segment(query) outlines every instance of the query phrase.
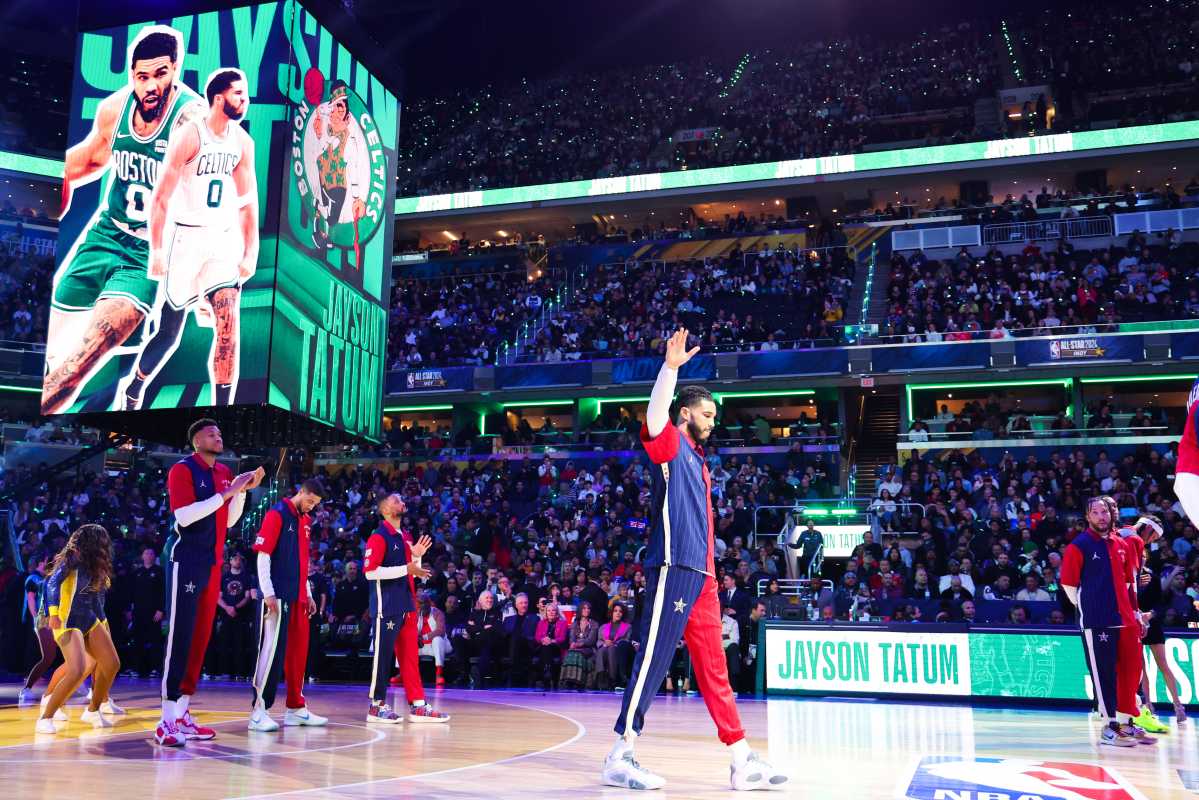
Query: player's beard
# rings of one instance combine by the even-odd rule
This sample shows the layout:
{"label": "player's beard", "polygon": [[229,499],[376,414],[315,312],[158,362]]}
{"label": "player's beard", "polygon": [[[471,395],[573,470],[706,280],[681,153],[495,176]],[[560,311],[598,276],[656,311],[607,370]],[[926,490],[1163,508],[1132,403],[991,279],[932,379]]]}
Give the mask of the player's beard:
{"label": "player's beard", "polygon": [[705,444],[710,432],[706,433],[700,428],[694,420],[690,420],[686,423],[688,433],[692,440],[698,444]]}
{"label": "player's beard", "polygon": [[158,119],[164,111],[168,103],[172,88],[169,84],[168,86],[159,97],[158,101],[153,107],[147,108],[144,102],[144,98],[137,98],[138,110],[139,115],[144,122],[152,122]]}
{"label": "player's beard", "polygon": [[240,121],[244,116],[247,108],[244,104],[241,109],[237,109],[230,104],[228,100],[223,98],[223,102],[224,106],[223,110],[225,115],[232,121]]}

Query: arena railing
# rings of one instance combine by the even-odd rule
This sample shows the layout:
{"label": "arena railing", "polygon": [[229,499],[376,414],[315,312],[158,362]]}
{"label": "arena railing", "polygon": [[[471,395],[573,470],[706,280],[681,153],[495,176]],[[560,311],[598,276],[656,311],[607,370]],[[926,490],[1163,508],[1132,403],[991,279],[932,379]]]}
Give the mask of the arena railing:
{"label": "arena railing", "polygon": [[[490,435],[477,437],[473,445],[430,448],[427,444],[407,450],[403,448],[365,448],[353,446],[342,449],[328,448],[317,451],[314,458],[325,463],[352,463],[370,459],[383,460],[404,460],[437,458],[475,457],[484,458],[495,455],[528,457],[550,455],[569,457],[571,455],[603,455],[617,453],[637,452],[641,447],[633,441],[632,451],[608,449],[610,443],[567,441],[557,443],[503,444],[499,437]],[[747,444],[741,439],[712,441],[720,453],[734,454],[742,448],[774,447],[779,453],[797,443],[836,443],[838,436],[807,436],[775,437],[767,446],[756,442]],[[592,431],[591,435],[604,434],[614,437],[628,433],[622,430],[609,431]]]}
{"label": "arena railing", "polygon": [[1113,222],[1111,217],[1104,215],[1066,219],[1022,222],[983,226],[982,232],[982,245],[1013,244],[1042,241],[1055,241],[1061,239],[1075,239],[1099,237],[1109,237],[1113,235]]}
{"label": "arena railing", "polygon": [[755,590],[758,597],[766,596],[770,582],[778,582],[780,590],[779,594],[788,597],[795,597],[801,600],[811,599],[813,595],[812,587],[814,583],[822,590],[827,589],[831,591],[835,588],[832,581],[828,580],[814,581],[808,578],[797,579],[785,578],[761,578],[757,583]]}
{"label": "arena railing", "polygon": [[1009,431],[1001,431],[998,435],[985,438],[975,438],[976,431],[956,432],[926,432],[927,438],[921,433],[916,439],[912,439],[912,432],[898,434],[898,443],[900,447],[930,443],[957,443],[978,445],[987,442],[1034,442],[1038,440],[1071,438],[1084,439],[1115,437],[1148,437],[1177,436],[1178,432],[1165,425],[1136,427],[1044,429]]}

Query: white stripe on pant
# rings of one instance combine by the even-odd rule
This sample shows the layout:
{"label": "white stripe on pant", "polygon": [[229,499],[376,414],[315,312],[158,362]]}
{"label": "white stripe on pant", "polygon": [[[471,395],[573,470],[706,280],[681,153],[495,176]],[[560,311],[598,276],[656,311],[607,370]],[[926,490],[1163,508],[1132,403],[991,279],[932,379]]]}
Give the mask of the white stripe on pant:
{"label": "white stripe on pant", "polygon": [[[631,741],[636,734],[633,730],[634,717],[639,706],[645,687],[645,683],[653,661],[653,653],[658,637],[659,624],[666,605],[664,600],[666,581],[670,567],[664,564],[661,569],[656,589],[653,608],[644,654],[634,687],[631,694],[626,713],[624,738]],[[659,687],[655,686],[650,689],[656,693]]]}
{"label": "white stripe on pant", "polygon": [[[382,624],[383,603],[382,586],[381,581],[374,581],[376,592],[376,616],[374,622],[374,640],[370,692],[370,696],[373,702],[376,695],[379,652],[381,644],[380,639]],[[390,652],[388,658],[394,657]]]}
{"label": "white stripe on pant", "polygon": [[270,675],[276,653],[279,638],[282,627],[281,622],[282,616],[280,604],[280,613],[270,614],[266,602],[261,602],[259,649],[255,671],[252,683],[254,694],[254,706],[257,707],[262,701],[262,694]]}
{"label": "white stripe on pant", "polygon": [[1097,700],[1099,712],[1105,719],[1112,720],[1116,718],[1111,712],[1104,699],[1104,694],[1098,664],[1095,658],[1092,630],[1083,628],[1082,632],[1085,642],[1084,648],[1091,671],[1093,688],[1093,692]]}
{"label": "white stripe on pant", "polygon": [[179,566],[178,562],[171,562],[171,582],[170,615],[168,627],[168,635],[165,648],[161,687],[161,696],[162,700],[167,700],[167,684],[170,671],[170,665],[175,633],[178,584],[178,576]]}

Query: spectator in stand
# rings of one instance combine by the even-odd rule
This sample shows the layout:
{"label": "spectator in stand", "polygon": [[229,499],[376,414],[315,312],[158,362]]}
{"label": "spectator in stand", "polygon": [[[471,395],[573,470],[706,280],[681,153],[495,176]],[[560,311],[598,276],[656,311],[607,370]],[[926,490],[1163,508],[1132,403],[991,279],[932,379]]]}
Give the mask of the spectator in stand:
{"label": "spectator in stand", "polygon": [[599,625],[593,617],[591,603],[582,600],[569,629],[567,641],[567,651],[564,657],[560,673],[561,682],[580,690],[587,688],[592,682],[593,661],[595,654],[599,631]]}
{"label": "spectator in stand", "polygon": [[232,679],[250,676],[251,645],[255,630],[255,623],[253,619],[253,579],[245,568],[244,557],[240,551],[232,551],[222,575],[221,590],[218,601],[215,653],[217,657],[213,670]]}
{"label": "spectator in stand", "polygon": [[1048,602],[1052,599],[1048,592],[1041,588],[1038,576],[1034,574],[1028,574],[1025,578],[1024,587],[1016,593],[1015,599],[1020,602]]}
{"label": "spectator in stand", "polygon": [[597,688],[611,688],[624,687],[627,683],[635,655],[636,645],[632,640],[632,628],[625,620],[626,609],[623,603],[617,602],[612,605],[610,620],[600,627],[595,658],[595,669]]}
{"label": "spectator in stand", "polygon": [[513,607],[514,613],[503,620],[502,625],[510,667],[508,678],[508,687],[525,683],[530,672],[537,626],[540,620],[536,614],[529,612],[529,595],[521,591],[515,597]]}
{"label": "spectator in stand", "polygon": [[567,639],[567,625],[560,615],[558,603],[551,601],[545,605],[545,616],[538,624],[535,635],[534,668],[535,682],[542,684],[546,687],[556,691],[558,687],[560,670]]}
{"label": "spectator in stand", "polygon": [[452,646],[448,637],[445,616],[442,610],[433,605],[431,592],[423,589],[419,595],[419,603],[417,625],[419,655],[433,657],[435,666],[435,684],[437,688],[443,688],[445,684],[444,671],[446,656],[452,653]]}
{"label": "spectator in stand", "polygon": [[458,660],[460,676],[464,678],[469,674],[471,685],[475,688],[485,688],[487,678],[491,676],[491,668],[498,659],[498,648],[502,640],[502,622],[499,611],[495,606],[495,595],[484,589],[479,595],[474,609],[468,617],[463,630],[452,643],[452,651]]}

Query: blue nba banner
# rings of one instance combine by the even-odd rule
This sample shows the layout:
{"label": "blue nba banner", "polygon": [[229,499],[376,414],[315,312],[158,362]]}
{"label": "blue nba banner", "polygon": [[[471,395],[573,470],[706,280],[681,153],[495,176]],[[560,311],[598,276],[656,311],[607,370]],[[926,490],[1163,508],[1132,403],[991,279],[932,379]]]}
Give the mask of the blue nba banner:
{"label": "blue nba banner", "polygon": [[454,390],[469,391],[474,389],[474,367],[443,367],[418,370],[399,370],[388,373],[386,390],[388,394],[399,394],[424,391],[450,391]]}
{"label": "blue nba banner", "polygon": [[592,364],[588,361],[583,362],[574,362],[523,364],[497,367],[495,371],[496,388],[537,387],[586,385],[592,382]]}
{"label": "blue nba banner", "polygon": [[1184,333],[1175,333],[1171,335],[1171,358],[1176,359],[1199,357],[1199,332],[1188,332]]}
{"label": "blue nba banner", "polygon": [[[659,357],[647,357],[645,358],[623,359],[614,361],[612,365],[612,383],[619,384],[655,381],[663,362]],[[711,355],[698,354],[680,368],[678,378],[682,381],[712,380],[716,377],[715,357]]]}
{"label": "blue nba banner", "polygon": [[961,343],[930,344],[916,345],[910,344],[880,347],[876,347],[871,350],[873,372],[909,371],[948,368],[985,368],[990,366],[990,344],[986,342],[965,342]]}
{"label": "blue nba banner", "polygon": [[738,378],[745,378],[796,375],[820,375],[843,374],[848,370],[848,351],[843,348],[820,348],[814,349],[766,352],[750,354],[738,357]]}
{"label": "blue nba banner", "polygon": [[1141,360],[1144,356],[1144,341],[1141,335],[1089,335],[1027,341],[1017,341],[1015,351],[1017,364],[1021,366],[1045,366],[1060,363],[1098,362],[1124,362]]}

